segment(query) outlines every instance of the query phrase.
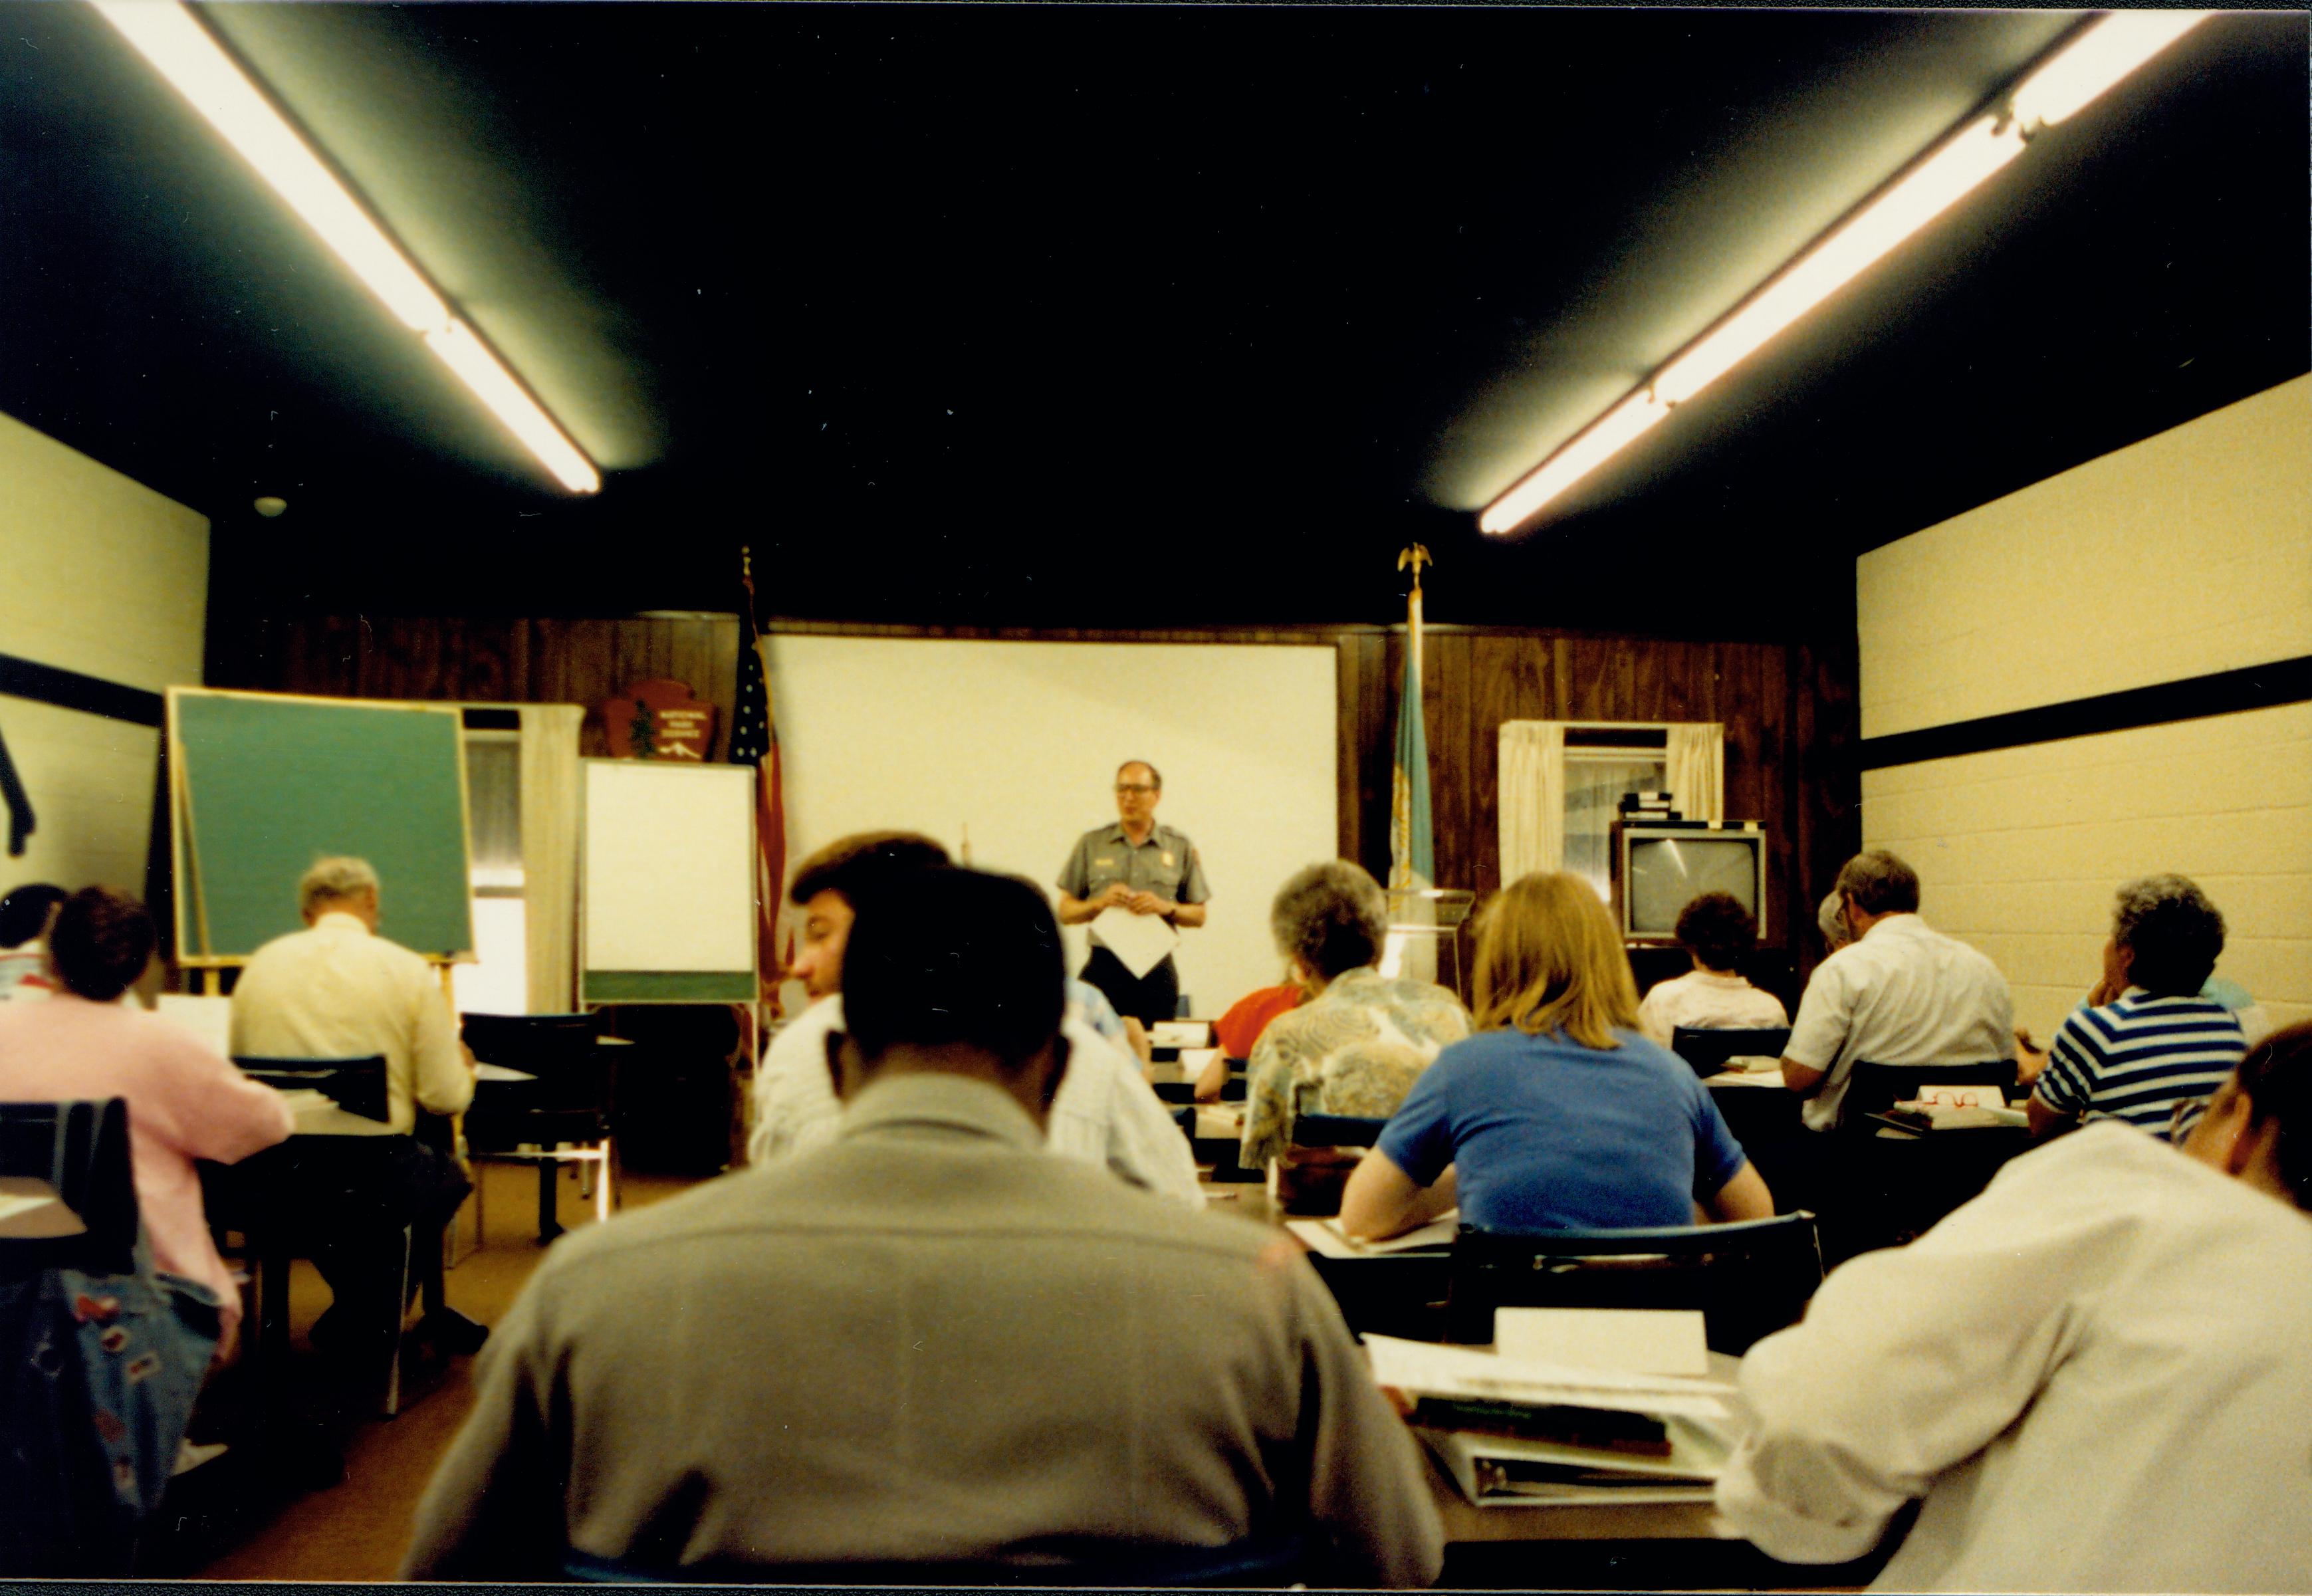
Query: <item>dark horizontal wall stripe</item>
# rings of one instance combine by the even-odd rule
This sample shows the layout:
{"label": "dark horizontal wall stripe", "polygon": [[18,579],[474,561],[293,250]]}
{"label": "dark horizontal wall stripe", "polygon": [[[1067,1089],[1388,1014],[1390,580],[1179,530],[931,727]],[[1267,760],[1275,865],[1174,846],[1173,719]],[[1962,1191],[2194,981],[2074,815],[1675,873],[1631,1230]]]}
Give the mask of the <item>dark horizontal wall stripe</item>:
{"label": "dark horizontal wall stripe", "polygon": [[1869,770],[2312,700],[2312,655],[2293,659],[1910,732],[1861,740],[1859,746],[1861,769]]}
{"label": "dark horizontal wall stripe", "polygon": [[158,729],[163,723],[163,695],[10,655],[0,654],[0,694],[46,703],[60,707]]}

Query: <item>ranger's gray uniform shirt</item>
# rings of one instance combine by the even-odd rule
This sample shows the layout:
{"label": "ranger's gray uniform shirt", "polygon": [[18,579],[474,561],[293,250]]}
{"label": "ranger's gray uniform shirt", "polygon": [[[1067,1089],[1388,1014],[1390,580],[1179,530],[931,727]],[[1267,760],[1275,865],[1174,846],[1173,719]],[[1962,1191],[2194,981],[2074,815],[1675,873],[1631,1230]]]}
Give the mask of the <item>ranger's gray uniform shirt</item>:
{"label": "ranger's gray uniform shirt", "polygon": [[565,1549],[667,1568],[704,1560],[928,1560],[1000,1556],[1055,1536],[1215,1546],[1292,1530],[1314,1541],[1327,1583],[1425,1585],[1440,1571],[1443,1536],[1416,1443],[1381,1396],[1331,1298],[1291,1238],[1241,1220],[1189,1213],[1077,1162],[1048,1155],[1029,1114],[992,1084],[925,1073],[875,1080],[848,1106],[835,1143],[569,1233],[551,1249],[480,1355],[474,1408],[421,1503],[405,1578],[554,1579]]}
{"label": "ranger's gray uniform shirt", "polygon": [[1118,881],[1132,890],[1149,891],[1169,901],[1180,904],[1203,904],[1211,897],[1196,850],[1184,833],[1161,824],[1155,825],[1145,841],[1135,846],[1129,840],[1121,820],[1086,832],[1074,846],[1055,884],[1061,890],[1080,900],[1088,900]]}

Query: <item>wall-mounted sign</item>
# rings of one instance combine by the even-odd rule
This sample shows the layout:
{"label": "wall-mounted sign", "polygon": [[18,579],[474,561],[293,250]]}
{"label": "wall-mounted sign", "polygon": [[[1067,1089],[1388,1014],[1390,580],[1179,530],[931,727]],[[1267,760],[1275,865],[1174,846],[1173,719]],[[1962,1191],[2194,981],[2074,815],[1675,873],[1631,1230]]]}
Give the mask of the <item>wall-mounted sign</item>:
{"label": "wall-mounted sign", "polygon": [[603,707],[607,745],[612,757],[706,762],[714,744],[715,706],[697,700],[687,683],[664,679],[635,682],[621,695],[608,701]]}

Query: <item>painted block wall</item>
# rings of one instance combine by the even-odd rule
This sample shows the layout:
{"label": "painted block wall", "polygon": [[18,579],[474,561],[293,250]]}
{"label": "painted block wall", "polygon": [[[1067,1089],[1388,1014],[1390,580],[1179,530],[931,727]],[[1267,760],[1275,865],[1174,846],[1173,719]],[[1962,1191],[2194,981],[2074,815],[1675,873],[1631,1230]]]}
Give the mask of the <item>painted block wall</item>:
{"label": "painted block wall", "polygon": [[[1861,718],[1868,738],[2312,653],[2312,378],[2299,378],[1863,556],[1857,567]],[[2229,941],[2218,971],[2248,987],[2280,1023],[2312,1017],[2312,705],[2298,704],[1870,771],[1861,782],[1864,846],[1895,850],[1920,870],[1926,918],[1985,951],[2010,978],[2020,1022],[2041,1039],[2094,983],[2116,886],[2132,877],[2170,870],[2196,879],[2227,916]]]}
{"label": "painted block wall", "polygon": [[[152,691],[201,681],[208,566],[208,519],[7,417],[0,416],[0,548],[5,548],[5,581],[0,581],[0,653]],[[0,695],[0,724],[39,820],[23,858],[0,857],[0,891],[26,881],[49,881],[71,889],[97,882],[143,894],[160,740],[158,730]]]}
{"label": "painted block wall", "polygon": [[2312,653],[2312,376],[2306,375],[1867,553],[1857,561],[1861,723],[1866,739]]}

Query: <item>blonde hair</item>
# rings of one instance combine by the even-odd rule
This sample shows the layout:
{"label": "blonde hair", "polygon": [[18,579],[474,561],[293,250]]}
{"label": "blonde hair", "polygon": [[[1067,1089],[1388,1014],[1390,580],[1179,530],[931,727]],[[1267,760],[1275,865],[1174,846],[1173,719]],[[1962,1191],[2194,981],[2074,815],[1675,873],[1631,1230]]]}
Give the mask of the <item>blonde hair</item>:
{"label": "blonde hair", "polygon": [[378,891],[380,884],[376,873],[366,861],[355,857],[338,856],[320,858],[305,873],[299,884],[300,914],[311,916],[326,903],[353,899],[366,891]]}
{"label": "blonde hair", "polygon": [[1619,1047],[1612,1030],[1637,1025],[1637,995],[1628,960],[1606,908],[1585,881],[1568,873],[1534,873],[1510,884],[1487,905],[1479,923],[1474,975],[1474,1014],[1476,1030],[1516,1029],[1537,1035],[1561,1029],[1578,1044],[1600,1050]]}

